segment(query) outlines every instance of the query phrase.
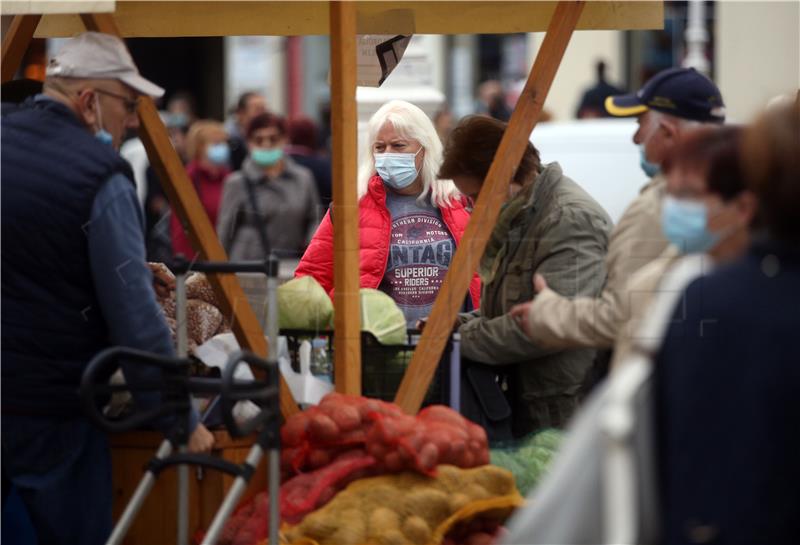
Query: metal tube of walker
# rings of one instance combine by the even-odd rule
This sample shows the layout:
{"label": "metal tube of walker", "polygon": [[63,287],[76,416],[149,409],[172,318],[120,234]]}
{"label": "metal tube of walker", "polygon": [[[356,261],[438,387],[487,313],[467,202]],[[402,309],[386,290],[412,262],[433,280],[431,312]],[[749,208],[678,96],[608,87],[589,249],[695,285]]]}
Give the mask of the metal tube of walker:
{"label": "metal tube of walker", "polygon": [[[223,502],[216,514],[203,540],[201,545],[214,545],[223,529],[225,523],[233,511],[242,495],[245,491],[248,484],[247,480],[243,476],[238,476],[234,481]],[[254,444],[247,457],[246,463],[253,467],[257,467],[264,452],[258,444]],[[269,543],[278,543],[272,541]]]}
{"label": "metal tube of walker", "polygon": [[[178,506],[177,545],[188,545],[189,539],[189,469],[187,465],[178,465]],[[179,357],[184,358],[188,355],[188,335],[187,310],[186,277],[185,273],[178,273],[176,277],[176,311],[177,333],[177,351]],[[179,447],[179,452],[186,452],[186,446],[182,443]]]}
{"label": "metal tube of walker", "polygon": [[[268,311],[267,320],[267,332],[269,341],[268,356],[267,360],[273,365],[269,378],[271,385],[277,388],[279,380],[277,374],[278,338],[279,334],[277,288],[278,284],[278,260],[271,254],[266,262]],[[280,437],[276,430],[269,447],[268,466],[269,508],[269,543],[273,545],[278,544],[278,533],[280,522],[279,496],[280,476]],[[279,413],[279,400],[275,399],[272,403],[273,414],[278,418]],[[266,425],[278,427],[277,422]]]}
{"label": "metal tube of walker", "polygon": [[451,408],[456,412],[460,412],[460,397],[461,375],[460,335],[457,331],[451,338],[450,378],[449,393],[449,403]]}
{"label": "metal tube of walker", "polygon": [[[156,477],[152,471],[147,471],[141,480],[120,518],[107,541],[105,545],[120,545],[137,515],[146,498],[152,489],[155,483]],[[163,459],[170,455],[172,451],[172,446],[169,440],[164,440],[160,445],[155,456],[156,459]]]}

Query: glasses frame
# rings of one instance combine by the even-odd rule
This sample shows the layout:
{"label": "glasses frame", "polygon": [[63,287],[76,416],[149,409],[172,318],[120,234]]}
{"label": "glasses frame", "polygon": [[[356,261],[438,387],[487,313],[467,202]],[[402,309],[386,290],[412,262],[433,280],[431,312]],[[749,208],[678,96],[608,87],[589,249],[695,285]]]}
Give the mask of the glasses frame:
{"label": "glasses frame", "polygon": [[135,99],[131,99],[127,97],[104,89],[97,88],[94,90],[98,93],[113,97],[123,101],[127,114],[132,115],[136,113],[138,107],[139,101],[138,97]]}

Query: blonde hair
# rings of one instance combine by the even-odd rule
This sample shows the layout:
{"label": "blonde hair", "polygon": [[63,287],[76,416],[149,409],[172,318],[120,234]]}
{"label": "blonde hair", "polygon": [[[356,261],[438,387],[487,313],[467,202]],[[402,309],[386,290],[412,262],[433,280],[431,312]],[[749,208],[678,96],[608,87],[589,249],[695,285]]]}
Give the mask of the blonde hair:
{"label": "blonde hair", "polygon": [[223,138],[227,138],[227,132],[223,124],[214,120],[198,120],[192,124],[187,134],[186,141],[186,146],[187,156],[191,159],[198,159],[197,155],[203,151],[212,137],[220,134]]}
{"label": "blonde hair", "polygon": [[404,101],[394,100],[383,105],[369,120],[357,178],[359,199],[367,193],[369,180],[376,174],[374,158],[372,147],[381,128],[385,123],[391,123],[395,130],[401,137],[417,141],[425,149],[420,174],[423,184],[423,190],[417,200],[423,200],[429,195],[434,206],[441,208],[450,206],[451,200],[458,199],[461,195],[451,180],[441,180],[436,177],[443,158],[443,147],[441,141],[431,120],[419,107]]}

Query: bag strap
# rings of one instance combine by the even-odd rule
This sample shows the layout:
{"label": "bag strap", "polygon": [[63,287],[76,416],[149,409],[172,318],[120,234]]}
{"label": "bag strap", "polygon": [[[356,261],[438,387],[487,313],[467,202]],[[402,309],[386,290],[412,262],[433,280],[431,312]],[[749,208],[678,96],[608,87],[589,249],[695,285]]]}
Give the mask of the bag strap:
{"label": "bag strap", "polygon": [[245,186],[247,190],[251,207],[255,220],[255,225],[265,257],[269,256],[271,253],[271,245],[268,236],[265,217],[261,212],[258,206],[255,189],[255,181],[245,174],[244,179]]}

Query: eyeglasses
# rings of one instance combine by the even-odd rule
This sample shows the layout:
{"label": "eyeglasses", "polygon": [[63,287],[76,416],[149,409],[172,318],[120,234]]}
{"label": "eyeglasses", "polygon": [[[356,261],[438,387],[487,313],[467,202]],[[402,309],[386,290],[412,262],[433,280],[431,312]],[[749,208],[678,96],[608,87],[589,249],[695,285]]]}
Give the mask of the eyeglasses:
{"label": "eyeglasses", "polygon": [[126,112],[130,115],[135,114],[138,104],[138,99],[131,99],[122,95],[117,94],[106,90],[97,88],[95,91],[101,94],[107,95],[118,99],[123,101],[125,108]]}

